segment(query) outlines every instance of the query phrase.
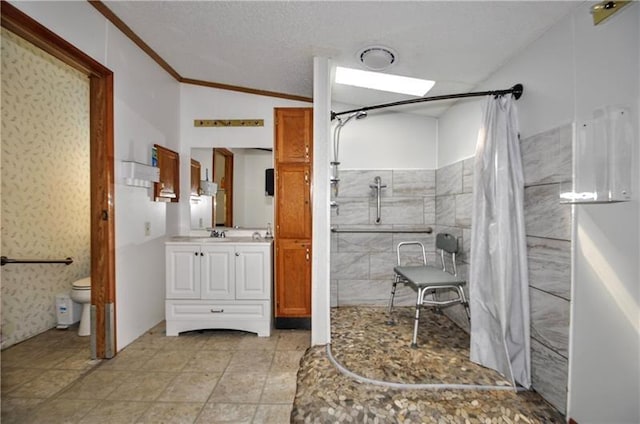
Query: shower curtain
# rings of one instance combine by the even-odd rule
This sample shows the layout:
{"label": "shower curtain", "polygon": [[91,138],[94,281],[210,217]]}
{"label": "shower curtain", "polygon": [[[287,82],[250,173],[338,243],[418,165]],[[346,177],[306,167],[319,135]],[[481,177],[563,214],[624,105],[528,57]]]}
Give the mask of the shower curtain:
{"label": "shower curtain", "polygon": [[523,208],[524,183],[518,135],[517,112],[514,99],[509,95],[495,98],[489,95],[486,100],[483,123],[478,138],[475,157],[471,245],[471,258],[469,276],[471,331],[470,359],[478,364],[497,370],[515,387],[516,382],[526,388],[530,387],[530,353],[529,308],[526,241]]}

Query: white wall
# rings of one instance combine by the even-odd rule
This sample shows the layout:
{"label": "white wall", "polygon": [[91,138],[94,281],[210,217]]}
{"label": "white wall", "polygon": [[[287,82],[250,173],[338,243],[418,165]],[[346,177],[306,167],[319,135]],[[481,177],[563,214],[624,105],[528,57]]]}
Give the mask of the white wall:
{"label": "white wall", "polygon": [[[187,84],[181,84],[180,89],[180,156],[189,157],[191,148],[196,147],[207,147],[246,148],[256,147],[265,148],[273,148],[274,138],[274,107],[312,107],[310,103],[229,91]],[[194,127],[195,119],[264,119],[264,127]],[[181,234],[188,234],[190,225],[189,202],[182,198],[180,202],[180,227],[177,231]],[[189,166],[188,161],[181,161],[180,175],[189,175]],[[188,189],[190,182],[186,179],[181,179],[181,191]]]}
{"label": "white wall", "polygon": [[[640,141],[638,134],[640,54],[640,4],[632,4],[601,25],[593,26],[588,3],[584,3],[481,85],[477,90],[505,88],[519,82],[524,84],[524,95],[518,102],[521,137],[525,138],[566,123],[583,121],[590,118],[594,109],[607,105],[622,104],[632,107],[635,128],[634,147],[633,201],[624,203],[574,207],[574,239],[573,278],[568,416],[580,423],[631,423],[640,421],[638,402],[640,395],[640,293],[638,261],[640,254],[640,218],[638,177]],[[439,155],[438,166],[443,166],[474,154],[482,101],[478,100],[454,107],[440,121]]]}
{"label": "white wall", "polygon": [[[178,83],[102,16],[87,2],[12,2],[12,4],[101,63],[114,72],[115,161],[126,159],[149,163],[151,148],[154,142],[176,150],[179,146],[178,116],[179,96]],[[168,228],[177,227],[177,223],[166,210],[178,206],[152,202],[148,189],[125,186],[116,181],[115,200],[116,280],[117,349],[120,350],[152,326],[164,319],[164,238]],[[151,236],[144,236],[144,222],[151,222]]]}
{"label": "white wall", "polygon": [[[339,153],[340,169],[435,169],[437,162],[437,135],[438,127],[436,118],[414,114],[395,112],[389,109],[370,111],[366,118],[358,120],[354,118],[344,125],[340,134]],[[356,106],[337,103],[332,103],[332,110],[336,112],[355,109]],[[333,120],[331,130],[331,141],[337,121]]]}

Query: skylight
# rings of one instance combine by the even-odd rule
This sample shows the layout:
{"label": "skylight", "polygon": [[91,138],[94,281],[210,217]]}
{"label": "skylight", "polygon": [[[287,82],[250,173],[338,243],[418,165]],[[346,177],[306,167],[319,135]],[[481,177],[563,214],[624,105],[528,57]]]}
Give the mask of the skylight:
{"label": "skylight", "polygon": [[366,71],[336,66],[335,83],[354,86],[383,91],[405,94],[416,96],[424,96],[434,85],[435,81],[407,77],[383,73]]}

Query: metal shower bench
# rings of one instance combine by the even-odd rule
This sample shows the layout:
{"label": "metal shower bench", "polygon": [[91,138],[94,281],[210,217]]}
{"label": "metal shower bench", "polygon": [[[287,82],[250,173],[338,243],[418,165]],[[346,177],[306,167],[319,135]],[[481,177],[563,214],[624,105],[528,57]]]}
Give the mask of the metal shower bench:
{"label": "metal shower bench", "polygon": [[[439,233],[436,237],[436,249],[440,251],[441,267],[428,266],[424,245],[419,241],[402,242],[397,245],[397,264],[394,268],[394,277],[389,305],[389,325],[394,323],[392,313],[397,284],[402,283],[409,286],[417,292],[413,337],[411,347],[417,349],[417,338],[421,306],[434,306],[439,309],[456,304],[463,304],[468,320],[470,316],[468,304],[463,288],[467,281],[457,276],[456,255],[459,249],[457,238],[447,233]],[[410,246],[417,246],[421,249],[423,265],[402,265],[401,251]],[[454,299],[438,300],[436,295],[441,292],[452,292],[457,295]],[[445,253],[449,254],[451,258],[452,268],[451,272],[446,268]],[[426,297],[431,294],[431,298]]]}

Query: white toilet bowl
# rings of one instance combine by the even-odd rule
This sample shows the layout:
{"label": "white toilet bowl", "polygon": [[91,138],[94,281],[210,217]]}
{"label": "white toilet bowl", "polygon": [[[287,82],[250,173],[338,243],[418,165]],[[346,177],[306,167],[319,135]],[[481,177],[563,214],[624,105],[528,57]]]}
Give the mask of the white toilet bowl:
{"label": "white toilet bowl", "polygon": [[78,333],[79,336],[90,336],[90,318],[91,296],[91,277],[87,277],[76,281],[72,285],[70,296],[73,301],[82,305],[82,310]]}

